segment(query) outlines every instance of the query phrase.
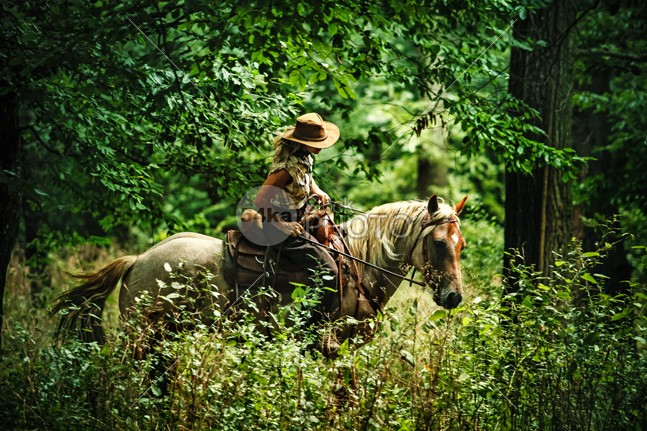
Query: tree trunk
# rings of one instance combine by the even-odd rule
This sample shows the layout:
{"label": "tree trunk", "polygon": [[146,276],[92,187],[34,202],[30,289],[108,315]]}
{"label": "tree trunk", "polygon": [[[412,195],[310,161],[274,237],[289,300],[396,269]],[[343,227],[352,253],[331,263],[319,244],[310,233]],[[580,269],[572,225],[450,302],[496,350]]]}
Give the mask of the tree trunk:
{"label": "tree trunk", "polygon": [[[582,110],[576,110],[574,116],[577,125],[574,129],[574,135],[578,142],[577,151],[583,156],[593,156],[597,159],[588,164],[588,170],[582,173],[580,179],[584,180],[587,176],[593,177],[610,178],[617,176],[626,162],[626,156],[620,152],[613,152],[605,149],[609,144],[609,136],[611,132],[611,125],[608,120],[608,112],[598,112],[592,108]],[[591,226],[585,226],[582,222],[583,217],[599,221],[612,220],[619,211],[611,199],[613,192],[612,186],[594,188],[588,193],[587,198],[576,209],[577,213],[574,221],[578,227],[575,235],[582,241],[582,245],[585,250],[593,250],[597,247],[601,237],[601,231]],[[601,265],[595,270],[608,277],[604,283],[604,292],[614,296],[621,293],[628,293],[629,283],[633,269],[629,262],[623,241],[616,237],[606,238],[607,242],[616,242],[615,247],[606,254],[601,261]],[[591,82],[585,90],[595,94],[604,94],[610,92],[610,85],[613,75],[611,69],[597,68],[593,74]],[[613,227],[616,232],[622,232],[620,221],[616,220]]]}
{"label": "tree trunk", "polygon": [[18,233],[20,217],[21,200],[22,196],[19,182],[21,170],[21,143],[19,130],[18,98],[16,93],[10,92],[0,96],[0,349],[2,345],[3,302],[7,270]]}
{"label": "tree trunk", "polygon": [[417,149],[417,165],[416,194],[418,198],[423,199],[427,198],[432,194],[437,193],[434,189],[446,187],[448,184],[448,175],[446,163],[442,161],[445,157],[445,151],[441,152],[434,148],[445,142],[445,132],[444,128],[433,128],[427,132],[427,139],[423,142],[419,143]]}
{"label": "tree trunk", "polygon": [[[514,35],[517,40],[545,41],[545,47],[537,46],[531,51],[513,48],[511,54],[509,88],[510,94],[541,113],[540,127],[546,132],[546,136],[528,136],[559,149],[572,146],[571,139],[572,110],[571,95],[573,81],[572,66],[572,45],[569,31],[576,18],[573,3],[562,0],[558,0],[524,20],[518,20],[514,27]],[[562,181],[562,174],[556,169],[544,166],[536,166],[530,175],[513,172],[508,169],[505,176],[506,199],[505,206],[505,251],[520,251],[525,263],[548,275],[554,259],[553,252],[562,250],[568,243],[571,237],[571,187]],[[506,258],[504,265],[505,273],[510,276],[511,259]],[[514,281],[510,288],[514,289]]]}
{"label": "tree trunk", "polygon": [[418,198],[423,198],[429,196],[429,188],[432,181],[432,164],[430,160],[424,154],[419,154],[417,162],[417,173],[416,190],[416,194]]}
{"label": "tree trunk", "polygon": [[43,308],[45,305],[45,294],[51,285],[51,279],[48,270],[49,263],[48,250],[42,246],[40,241],[42,233],[40,228],[43,226],[42,213],[35,211],[30,211],[29,206],[26,204],[22,211],[22,217],[24,229],[24,248],[26,265],[29,269],[30,289],[30,293],[32,304],[35,308]]}

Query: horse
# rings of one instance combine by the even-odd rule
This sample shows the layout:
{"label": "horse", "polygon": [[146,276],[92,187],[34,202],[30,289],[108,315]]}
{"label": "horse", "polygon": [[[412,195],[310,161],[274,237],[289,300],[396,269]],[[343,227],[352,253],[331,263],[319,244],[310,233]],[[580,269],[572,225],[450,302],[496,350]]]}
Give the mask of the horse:
{"label": "horse", "polygon": [[[355,334],[362,334],[370,341],[372,324],[402,282],[411,266],[421,273],[425,284],[432,289],[434,302],[448,310],[457,307],[462,300],[463,288],[459,256],[466,243],[461,233],[459,217],[467,197],[453,207],[434,195],[427,201],[414,200],[382,204],[339,225],[338,231],[347,245],[349,254],[357,261],[358,277],[361,284],[329,296],[327,301],[319,304],[330,321],[339,321],[351,317],[356,324],[353,328],[344,325],[322,339],[320,351],[327,357],[335,357],[342,343]],[[154,299],[154,307],[150,307],[146,318],[150,321],[164,321],[174,309],[169,293],[176,299],[199,298],[200,294],[190,286],[173,290],[173,273],[181,273],[185,280],[204,281],[205,269],[210,275],[207,285],[213,295],[194,303],[207,315],[222,315],[235,306],[246,292],[240,292],[225,275],[225,267],[231,260],[225,242],[220,239],[194,232],[183,232],[170,236],[139,255],[130,255],[119,258],[96,273],[78,276],[85,282],[59,296],[53,309],[60,315],[58,330],[76,329],[84,341],[105,342],[105,334],[101,319],[106,300],[116,287],[120,284],[119,306],[121,315],[126,317],[143,295]],[[274,307],[288,304],[291,300],[289,293],[275,300]],[[267,313],[259,313],[258,319],[267,317]]]}

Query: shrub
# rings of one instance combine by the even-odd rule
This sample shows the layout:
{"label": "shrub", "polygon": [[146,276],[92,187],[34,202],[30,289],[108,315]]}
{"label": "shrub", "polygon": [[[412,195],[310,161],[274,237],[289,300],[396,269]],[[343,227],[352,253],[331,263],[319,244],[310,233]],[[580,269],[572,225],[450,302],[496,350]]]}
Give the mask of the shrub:
{"label": "shrub", "polygon": [[[591,430],[646,429],[644,400],[647,396],[647,361],[645,355],[645,287],[633,282],[630,296],[611,297],[600,292],[601,277],[594,270],[604,250],[583,252],[576,243],[569,254],[558,258],[550,280],[523,266],[514,268],[519,290],[505,296],[502,286],[484,288],[452,312],[428,307],[425,295],[405,297],[386,307],[374,340],[358,349],[345,344],[338,358],[329,361],[309,347],[318,334],[305,317],[317,303],[317,291],[298,285],[291,306],[279,308],[272,316],[272,337],[252,322],[254,301],[241,310],[236,321],[214,317],[213,325],[199,320],[190,303],[178,303],[172,322],[181,331],[169,331],[162,326],[149,325],[135,312],[110,334],[106,345],[84,344],[71,340],[60,346],[35,342],[34,329],[20,324],[21,319],[9,318],[0,373],[0,402],[4,424],[11,429],[132,430],[142,429],[267,430]],[[155,347],[138,360],[134,359],[135,347],[147,337]],[[273,295],[272,290],[259,290],[255,295]],[[143,313],[151,298],[140,301]]]}
{"label": "shrub", "polygon": [[576,243],[571,252],[557,260],[551,279],[547,279],[523,266],[515,268],[518,290],[508,295],[493,295],[486,299],[476,298],[471,306],[466,307],[451,358],[465,365],[463,374],[459,375],[461,407],[473,426],[485,428],[524,430],[599,430],[644,429],[647,361],[641,329],[645,327],[644,305],[645,295],[644,287],[633,283],[631,297],[611,297],[598,291],[603,277],[594,272],[603,251],[583,252]]}

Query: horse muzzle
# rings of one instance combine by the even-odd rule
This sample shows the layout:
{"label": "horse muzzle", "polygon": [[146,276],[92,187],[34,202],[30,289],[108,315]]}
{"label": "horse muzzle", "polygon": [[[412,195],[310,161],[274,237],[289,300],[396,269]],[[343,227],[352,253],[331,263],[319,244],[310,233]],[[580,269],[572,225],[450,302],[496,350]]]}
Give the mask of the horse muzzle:
{"label": "horse muzzle", "polygon": [[438,283],[434,290],[434,294],[433,298],[436,304],[447,309],[452,309],[457,307],[462,301],[462,290],[461,286],[457,287],[452,286],[452,283]]}

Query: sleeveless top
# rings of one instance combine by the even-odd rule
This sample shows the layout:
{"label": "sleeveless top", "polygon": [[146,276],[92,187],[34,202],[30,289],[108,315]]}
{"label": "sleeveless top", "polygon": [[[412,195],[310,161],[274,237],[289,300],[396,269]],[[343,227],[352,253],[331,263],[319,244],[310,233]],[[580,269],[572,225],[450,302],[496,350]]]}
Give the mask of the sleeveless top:
{"label": "sleeveless top", "polygon": [[304,207],[311,192],[313,165],[313,159],[309,153],[305,152],[299,152],[278,163],[273,163],[270,167],[270,174],[285,168],[292,178],[291,182],[285,186],[286,193],[281,193],[274,196],[271,202],[275,208],[296,211]]}

